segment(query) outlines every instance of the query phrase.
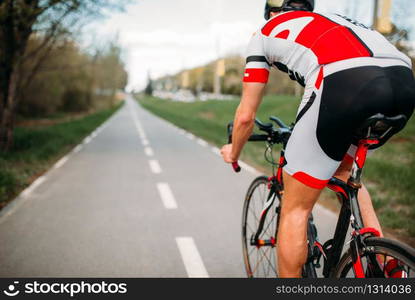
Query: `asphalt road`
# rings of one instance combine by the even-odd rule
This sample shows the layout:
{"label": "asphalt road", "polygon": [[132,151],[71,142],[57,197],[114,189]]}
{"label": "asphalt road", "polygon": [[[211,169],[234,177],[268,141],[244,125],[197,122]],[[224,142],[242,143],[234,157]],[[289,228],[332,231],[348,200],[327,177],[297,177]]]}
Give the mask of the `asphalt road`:
{"label": "asphalt road", "polygon": [[[257,174],[246,170],[237,175],[223,162],[214,147],[174,127],[144,110],[129,97],[126,105],[107,122],[65,157],[0,213],[0,277],[244,277],[240,232],[241,215],[244,196],[247,188]],[[315,217],[321,239],[325,241],[334,228],[336,217],[318,206],[315,211]]]}

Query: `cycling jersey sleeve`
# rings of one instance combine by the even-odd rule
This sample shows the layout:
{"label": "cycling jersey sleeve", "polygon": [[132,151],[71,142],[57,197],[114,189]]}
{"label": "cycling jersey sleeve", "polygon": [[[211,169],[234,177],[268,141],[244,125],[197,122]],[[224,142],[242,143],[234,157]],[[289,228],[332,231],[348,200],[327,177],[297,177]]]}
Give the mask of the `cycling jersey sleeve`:
{"label": "cycling jersey sleeve", "polygon": [[248,82],[267,83],[268,81],[270,69],[271,66],[266,56],[264,49],[264,44],[262,32],[258,31],[252,37],[248,47],[247,53],[246,66],[243,82]]}

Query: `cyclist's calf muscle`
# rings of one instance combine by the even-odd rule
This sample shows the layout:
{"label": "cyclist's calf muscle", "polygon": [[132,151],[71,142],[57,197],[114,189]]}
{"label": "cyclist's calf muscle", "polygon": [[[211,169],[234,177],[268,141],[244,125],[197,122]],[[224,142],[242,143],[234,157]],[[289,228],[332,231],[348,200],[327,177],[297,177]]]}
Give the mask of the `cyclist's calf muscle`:
{"label": "cyclist's calf muscle", "polygon": [[320,190],[309,187],[297,180],[284,171],[284,195],[282,201],[282,207],[277,240],[277,251],[279,276],[282,278],[297,278],[301,277],[301,273],[302,267],[305,263],[307,258],[307,228],[308,218],[322,190]]}

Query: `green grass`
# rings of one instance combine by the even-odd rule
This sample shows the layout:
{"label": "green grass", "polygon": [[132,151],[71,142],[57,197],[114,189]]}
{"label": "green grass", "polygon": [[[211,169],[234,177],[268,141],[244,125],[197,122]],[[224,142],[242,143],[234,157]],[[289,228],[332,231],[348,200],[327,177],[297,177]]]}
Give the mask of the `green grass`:
{"label": "green grass", "polygon": [[122,104],[118,104],[116,107],[91,114],[82,118],[53,125],[32,128],[24,127],[17,127],[14,131],[14,144],[12,150],[6,153],[0,153],[0,209],[4,205],[26,187],[38,176],[47,170],[52,164],[97,127],[112,115]]}
{"label": "green grass", "polygon": [[[369,159],[365,171],[365,179],[373,198],[374,204],[383,225],[403,237],[414,238],[415,234],[415,127],[415,118],[412,118],[405,130],[395,137],[381,149],[377,151]],[[154,113],[218,146],[226,144],[226,124],[233,119],[234,113],[238,105],[239,101],[213,101],[189,103],[175,102],[146,97],[138,100],[142,106]],[[265,98],[258,113],[258,118],[266,122],[271,115],[275,115],[281,118],[289,125],[295,118],[299,100],[289,96],[270,96]],[[264,171],[269,173],[270,169],[263,157],[265,147],[263,143],[250,143],[243,152],[242,159]]]}

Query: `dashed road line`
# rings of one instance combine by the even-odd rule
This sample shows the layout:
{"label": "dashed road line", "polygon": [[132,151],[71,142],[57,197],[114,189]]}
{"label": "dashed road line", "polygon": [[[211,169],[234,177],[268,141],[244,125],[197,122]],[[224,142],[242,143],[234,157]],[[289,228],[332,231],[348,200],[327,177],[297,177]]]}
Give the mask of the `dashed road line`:
{"label": "dashed road line", "polygon": [[92,138],[89,136],[85,138],[83,142],[84,145],[89,144],[91,142]]}
{"label": "dashed road line", "polygon": [[151,171],[155,174],[159,174],[162,173],[162,170],[160,165],[158,161],[156,160],[150,160],[149,163]]}
{"label": "dashed road line", "polygon": [[143,146],[148,146],[150,144],[148,140],[146,139],[142,139],[141,141]]}
{"label": "dashed road line", "polygon": [[220,150],[218,149],[220,148],[212,147],[211,149],[213,153],[214,153],[220,156],[221,154]]}
{"label": "dashed road line", "polygon": [[63,166],[69,159],[69,158],[70,157],[66,156],[62,158],[54,165],[54,169],[57,169]]}
{"label": "dashed road line", "polygon": [[177,203],[171,190],[170,186],[166,183],[158,183],[157,186],[161,199],[166,209],[172,210],[173,209],[177,209],[178,207]]}
{"label": "dashed road line", "polygon": [[[58,168],[65,164],[68,159],[70,154],[68,154],[60,160],[53,166],[50,169],[45,175],[39,177],[29,186],[18,195],[13,201],[0,211],[0,225],[4,222],[29,200],[29,196],[42,184],[47,180],[47,174],[54,169]],[[89,143],[98,133],[106,129],[117,116],[119,112],[117,112],[108,119],[103,123],[92,133],[88,136],[74,148],[70,152],[76,154],[82,150],[84,145]]]}
{"label": "dashed road line", "polygon": [[176,242],[180,252],[186,270],[189,278],[208,278],[209,276],[195,243],[192,237],[177,237]]}
{"label": "dashed road line", "polygon": [[142,140],[146,140],[147,139],[146,134],[140,122],[136,112],[134,108],[132,107],[131,107],[132,109],[130,110],[132,118],[139,136]]}
{"label": "dashed road line", "polygon": [[26,198],[31,195],[30,194],[34,192],[36,188],[38,188],[45,180],[46,182],[46,178],[45,176],[41,176],[35,180],[31,185],[20,194],[23,198]]}
{"label": "dashed road line", "polygon": [[145,147],[144,151],[147,156],[152,157],[154,156],[154,152],[151,147]]}
{"label": "dashed road line", "polygon": [[187,133],[186,136],[188,138],[191,140],[194,140],[195,138],[195,136],[191,133]]}
{"label": "dashed road line", "polygon": [[253,174],[258,176],[262,174],[259,172],[253,167],[242,161],[239,161],[239,164],[242,169],[247,171]]}
{"label": "dashed road line", "polygon": [[197,139],[197,143],[203,147],[207,147],[208,145],[208,143],[202,139],[198,138],[200,139]]}
{"label": "dashed road line", "polygon": [[80,145],[76,146],[73,150],[73,153],[77,153],[81,151],[83,147],[81,143]]}
{"label": "dashed road line", "polygon": [[38,177],[29,187],[28,187],[22,192],[20,194],[17,199],[16,199],[0,212],[0,225],[4,222],[29,200],[29,196],[47,179],[45,175]]}

